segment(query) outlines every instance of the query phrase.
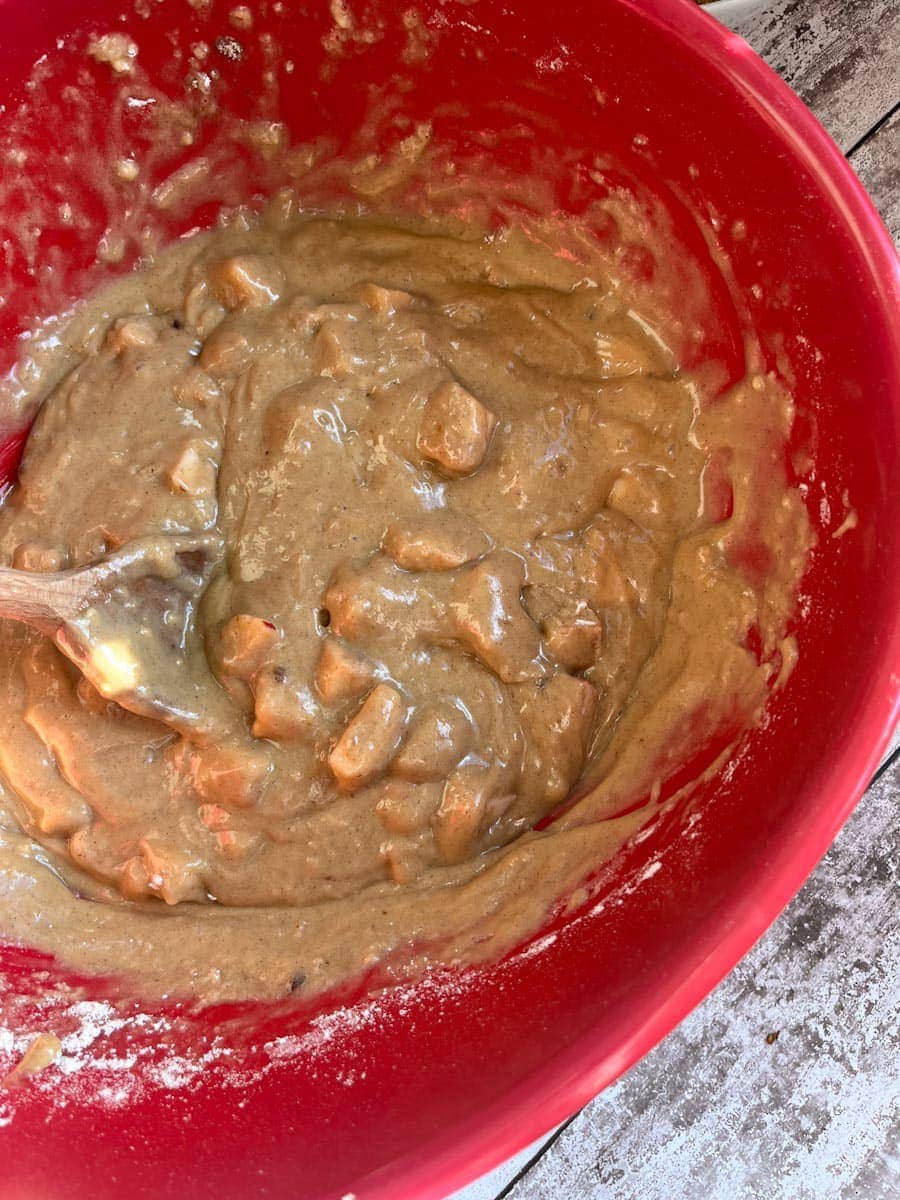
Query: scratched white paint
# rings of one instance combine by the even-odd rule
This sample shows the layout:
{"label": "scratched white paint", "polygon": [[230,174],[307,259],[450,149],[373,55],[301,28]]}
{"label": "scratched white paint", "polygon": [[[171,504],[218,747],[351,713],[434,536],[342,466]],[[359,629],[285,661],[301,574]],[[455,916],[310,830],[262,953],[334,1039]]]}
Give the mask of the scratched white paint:
{"label": "scratched white paint", "polygon": [[804,99],[846,153],[898,100],[898,64],[900,60],[900,4],[895,0],[776,0],[763,9],[735,23],[737,29]]}
{"label": "scratched white paint", "polygon": [[715,0],[707,5],[707,11],[723,23],[733,28],[737,28],[739,23],[766,6],[768,0]]}

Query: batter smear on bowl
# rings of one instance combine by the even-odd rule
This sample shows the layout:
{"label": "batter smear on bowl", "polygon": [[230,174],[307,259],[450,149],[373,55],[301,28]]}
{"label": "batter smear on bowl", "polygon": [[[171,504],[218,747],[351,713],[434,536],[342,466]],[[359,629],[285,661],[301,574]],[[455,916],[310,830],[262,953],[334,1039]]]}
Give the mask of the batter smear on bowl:
{"label": "batter smear on bowl", "polygon": [[45,635],[0,622],[0,771],[4,785],[0,869],[27,882],[6,889],[3,932],[88,969],[139,974],[147,987],[219,998],[314,992],[378,964],[395,979],[433,963],[476,961],[513,947],[656,812],[666,778],[710,740],[730,744],[759,717],[774,678],[796,655],[787,627],[812,538],[804,508],[783,469],[793,404],[773,379],[759,375],[720,395],[712,371],[687,371],[594,263],[554,253],[552,236],[322,218],[236,227],[192,238],[79,308],[50,367],[34,373],[34,400],[43,400],[16,487],[0,515],[0,561],[23,571],[58,572],[95,562],[140,540],[207,534],[223,551],[182,635],[208,661],[210,693],[225,717],[214,729],[132,713],[100,693]]}

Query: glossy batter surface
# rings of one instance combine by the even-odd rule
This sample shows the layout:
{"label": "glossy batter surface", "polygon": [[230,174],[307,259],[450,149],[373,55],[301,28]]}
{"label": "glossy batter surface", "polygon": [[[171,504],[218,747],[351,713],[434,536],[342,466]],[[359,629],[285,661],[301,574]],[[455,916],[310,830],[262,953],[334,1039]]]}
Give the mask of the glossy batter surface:
{"label": "glossy batter surface", "polygon": [[[89,304],[72,325],[66,374],[47,398],[28,444],[19,486],[0,515],[0,561],[30,571],[82,565],[136,539],[209,531],[221,535],[226,553],[200,605],[196,635],[229,718],[217,737],[136,716],[103,699],[44,637],[0,622],[0,770],[9,806],[0,844],[8,932],[93,969],[139,971],[149,986],[216,996],[273,995],[325,986],[387,959],[398,975],[435,961],[468,961],[510,947],[651,815],[653,795],[674,763],[726,724],[739,731],[759,716],[773,672],[775,646],[787,671],[796,649],[784,634],[810,541],[805,512],[782,467],[792,411],[788,396],[762,376],[714,400],[594,268],[521,233],[478,234],[322,219],[228,230],[189,242]],[[597,786],[544,832],[532,832],[586,776]],[[68,885],[35,863],[45,854]]]}

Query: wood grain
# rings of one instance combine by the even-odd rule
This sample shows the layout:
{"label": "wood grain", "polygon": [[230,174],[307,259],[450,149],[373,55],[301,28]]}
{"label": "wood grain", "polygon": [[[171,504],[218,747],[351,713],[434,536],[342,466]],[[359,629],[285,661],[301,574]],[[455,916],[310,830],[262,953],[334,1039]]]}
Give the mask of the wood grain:
{"label": "wood grain", "polygon": [[900,98],[900,3],[896,0],[782,0],[738,23],[738,31],[773,66],[818,116],[845,153],[851,149]]}
{"label": "wood grain", "polygon": [[851,164],[875,202],[895,243],[900,246],[900,111],[895,111],[892,117],[858,150],[850,158]]}

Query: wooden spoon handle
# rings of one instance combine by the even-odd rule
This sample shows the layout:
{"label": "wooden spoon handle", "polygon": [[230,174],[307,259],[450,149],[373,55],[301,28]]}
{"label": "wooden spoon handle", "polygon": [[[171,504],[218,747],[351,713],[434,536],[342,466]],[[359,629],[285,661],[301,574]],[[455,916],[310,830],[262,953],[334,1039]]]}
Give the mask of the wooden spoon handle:
{"label": "wooden spoon handle", "polygon": [[61,624],[74,617],[83,605],[88,581],[84,571],[57,573],[36,573],[0,568],[0,618],[20,621],[43,632],[54,633]]}

